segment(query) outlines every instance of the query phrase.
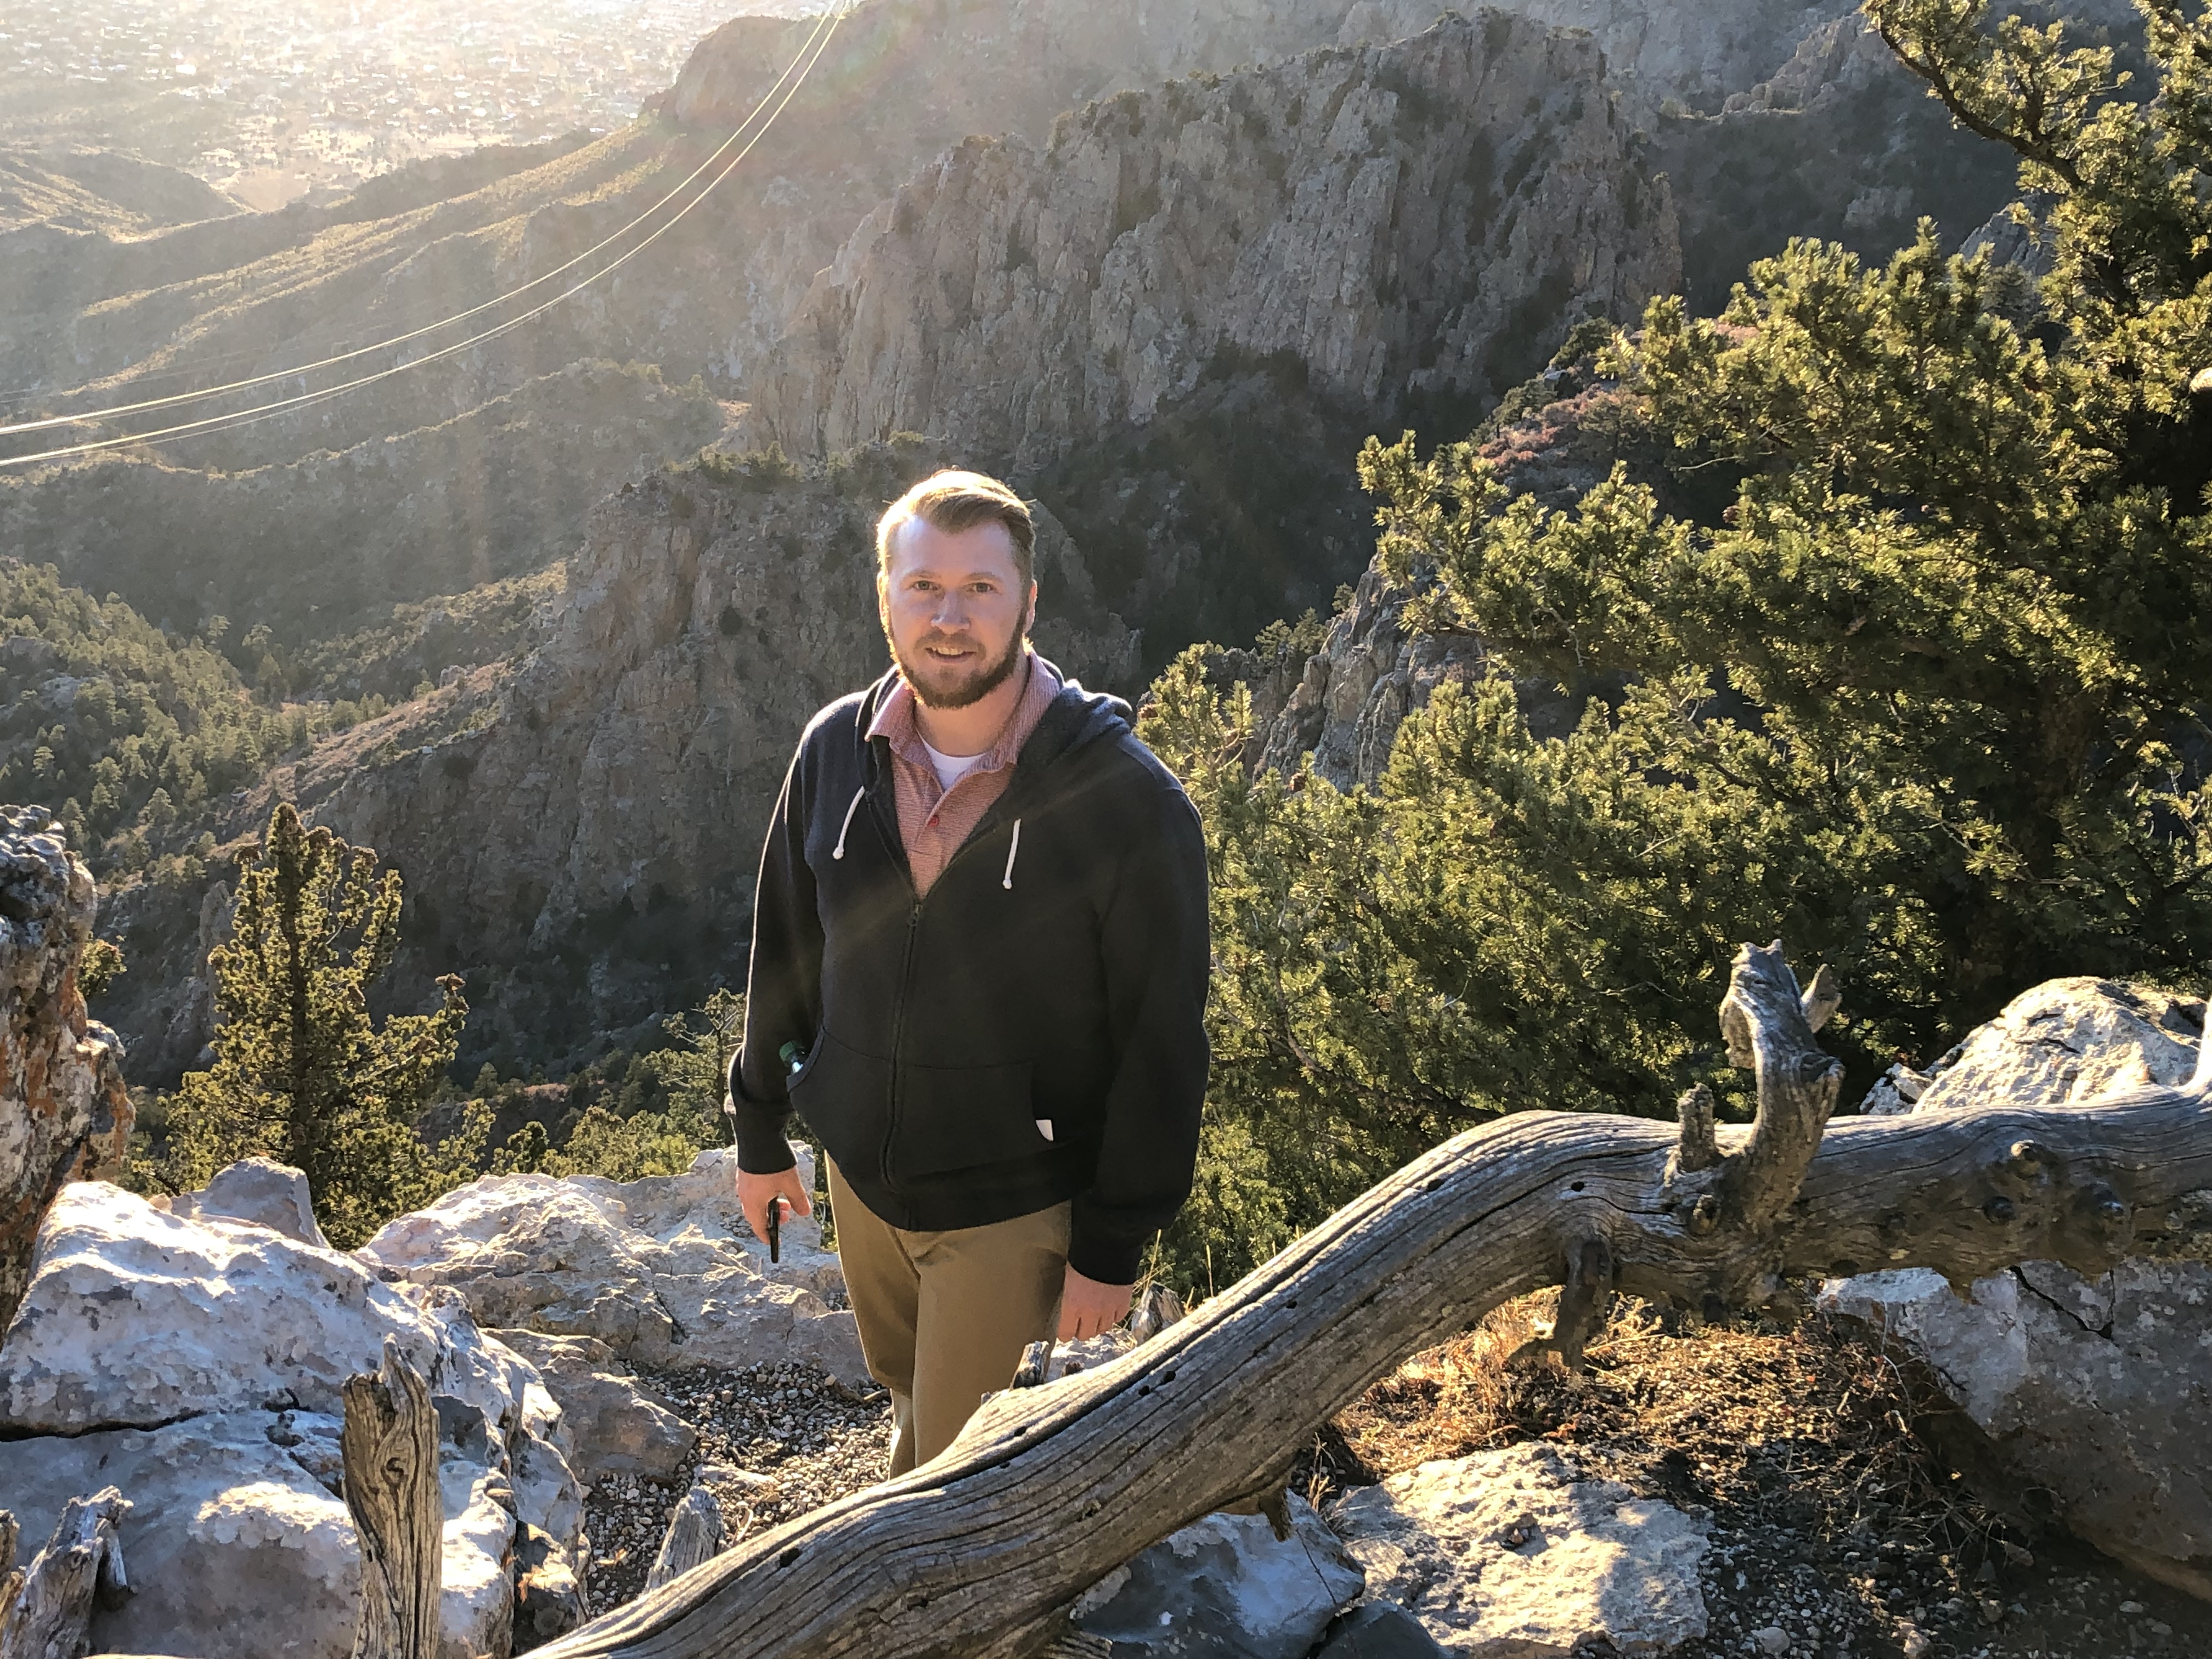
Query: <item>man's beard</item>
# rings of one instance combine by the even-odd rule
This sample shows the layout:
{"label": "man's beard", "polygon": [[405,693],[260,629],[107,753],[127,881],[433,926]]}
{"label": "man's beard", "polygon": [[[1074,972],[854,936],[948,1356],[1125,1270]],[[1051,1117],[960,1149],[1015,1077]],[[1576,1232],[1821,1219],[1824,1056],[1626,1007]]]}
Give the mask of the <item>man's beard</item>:
{"label": "man's beard", "polygon": [[933,710],[951,711],[969,707],[990,695],[1006,681],[1024,659],[1027,641],[1023,633],[1017,631],[1002,658],[949,688],[932,684],[927,678],[933,670],[940,676],[949,671],[945,665],[936,664],[925,653],[932,642],[963,647],[980,645],[969,635],[933,635],[918,643],[919,665],[892,641],[892,654],[902,676],[920,702]]}

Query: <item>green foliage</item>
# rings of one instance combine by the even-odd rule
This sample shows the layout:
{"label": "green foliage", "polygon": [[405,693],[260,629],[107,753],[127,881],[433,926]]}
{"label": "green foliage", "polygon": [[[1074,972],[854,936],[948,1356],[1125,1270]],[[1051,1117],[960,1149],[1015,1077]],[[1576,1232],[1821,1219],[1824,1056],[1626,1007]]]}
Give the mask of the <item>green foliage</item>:
{"label": "green foliage", "polygon": [[57,802],[74,846],[97,850],[95,869],[112,867],[130,830],[156,833],[258,775],[267,758],[288,746],[289,730],[281,714],[254,703],[228,660],[202,641],[175,642],[119,599],[100,600],[61,581],[54,568],[0,562],[0,631],[15,641],[0,659],[0,798]]}
{"label": "green foliage", "polygon": [[765,492],[800,478],[801,469],[787,457],[780,443],[772,441],[766,448],[737,453],[710,448],[702,451],[698,459],[699,468],[708,477],[719,483]]}
{"label": "green foliage", "polygon": [[283,702],[289,687],[310,678],[310,665],[292,657],[258,624],[235,647],[257,678],[252,688],[220,647],[230,627],[228,617],[211,617],[202,636],[180,642],[111,594],[105,601],[62,582],[54,568],[0,561],[0,635],[10,641],[0,656],[0,799],[50,802],[90,866],[104,880],[139,873],[161,884],[197,887],[204,879],[213,835],[192,832],[226,795],[256,782],[276,757],[387,710],[385,698],[310,703]]}
{"label": "green foliage", "polygon": [[88,1000],[103,995],[116,978],[127,970],[121,950],[111,941],[95,938],[88,943],[80,962],[77,981],[81,994]]}
{"label": "green foliage", "polygon": [[[1735,946],[1781,936],[1802,964],[1835,964],[1847,999],[1826,1039],[1863,1087],[1894,1056],[1929,1060],[2020,989],[2057,972],[2170,977],[2199,970],[2212,949],[2212,663],[2202,625],[2212,611],[2212,441],[2187,386],[2212,359],[2212,208],[2196,183],[2212,160],[2212,26],[2145,0],[2158,96],[2129,102],[2101,52],[2068,52],[2056,31],[1988,27],[1966,0],[1871,0],[1877,24],[1963,119],[2016,146],[2058,252],[2026,325],[2016,280],[1940,252],[1929,228],[1881,268],[1805,241],[1756,266],[1718,320],[1692,320],[1674,299],[1651,306],[1640,338],[1601,354],[1638,399],[1680,499],[1729,501],[1712,520],[1664,513],[1656,490],[1619,469],[1565,513],[1509,495],[1470,443],[1367,445],[1362,479],[1380,500],[1380,561],[1418,627],[1479,633],[1495,677],[1444,687],[1401,731],[1380,784],[1341,793],[1312,775],[1248,777],[1249,697],[1210,688],[1194,651],[1156,684],[1143,729],[1199,803],[1213,870],[1217,969],[1208,1016],[1218,1057],[1198,1194],[1165,1245],[1171,1277],[1227,1279],[1406,1158],[1490,1115],[1525,1106],[1661,1113],[1695,1080],[1744,1105],[1713,1016]],[[1522,700],[1553,684],[1580,714],[1562,736],[1533,736]]]}
{"label": "green foliage", "polygon": [[[490,1163],[495,1173],[532,1171],[556,1176],[592,1174],[622,1182],[688,1170],[699,1152],[726,1141],[729,1132],[720,1109],[728,1062],[742,1032],[744,998],[736,992],[718,988],[700,1008],[662,1021],[663,1047],[636,1053],[618,1053],[569,1078],[567,1086],[568,1111],[555,1124],[529,1119],[510,1133]],[[487,1066],[475,1086],[487,1113],[504,1117],[521,1107],[523,1084],[500,1084]]]}
{"label": "green foliage", "polygon": [[242,856],[230,939],[210,953],[218,1025],[211,1069],[187,1073],[169,1107],[170,1149],[161,1177],[173,1191],[203,1185],[219,1168],[244,1157],[263,1154],[303,1170],[325,1233],[342,1249],[359,1244],[391,1217],[422,1206],[476,1174],[489,1111],[477,1109],[440,1146],[427,1146],[415,1126],[454,1052],[467,1010],[458,976],[440,979],[441,1005],[433,1013],[370,1018],[366,993],[389,967],[399,946],[400,876],[378,868],[373,850],[350,848],[325,827],[308,830],[289,802],[276,808],[263,845]]}

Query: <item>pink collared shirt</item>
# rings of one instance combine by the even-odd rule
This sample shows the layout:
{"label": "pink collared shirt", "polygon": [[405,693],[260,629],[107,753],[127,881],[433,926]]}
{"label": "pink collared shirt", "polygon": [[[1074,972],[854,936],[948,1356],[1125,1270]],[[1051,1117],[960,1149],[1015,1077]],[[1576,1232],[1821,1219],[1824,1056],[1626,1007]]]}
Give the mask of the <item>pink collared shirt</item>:
{"label": "pink collared shirt", "polygon": [[914,690],[901,678],[872,721],[866,736],[890,741],[900,829],[917,895],[926,894],[956,852],[1011,782],[1014,763],[1062,683],[1032,650],[1026,653],[1025,687],[1011,715],[977,767],[943,789],[917,727]]}

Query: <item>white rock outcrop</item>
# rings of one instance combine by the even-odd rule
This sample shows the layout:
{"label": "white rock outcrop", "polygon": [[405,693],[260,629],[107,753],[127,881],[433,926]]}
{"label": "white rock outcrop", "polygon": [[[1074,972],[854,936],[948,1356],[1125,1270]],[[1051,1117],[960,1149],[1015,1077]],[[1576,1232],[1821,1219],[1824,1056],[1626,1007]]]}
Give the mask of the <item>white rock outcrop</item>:
{"label": "white rock outcrop", "polygon": [[[1882,1271],[1829,1283],[1823,1302],[1895,1333],[1927,1360],[1966,1416],[1987,1437],[2011,1490],[2045,1493],[2058,1520],[2078,1535],[2150,1576],[2212,1600],[2212,1263],[2131,1257],[2092,1279],[2057,1263],[2031,1261],[1974,1282],[1961,1296],[1932,1270]],[[2130,1087],[2186,1085],[2199,1067],[2206,1005],[2109,981],[2080,977],[2051,981],[2022,994],[1923,1073],[1897,1069],[1879,1085],[1868,1109],[1921,1113],[1979,1104],[2081,1105]]]}
{"label": "white rock outcrop", "polygon": [[534,1368],[480,1331],[459,1293],[441,1286],[385,1284],[361,1261],[256,1221],[215,1213],[216,1204],[264,1212],[281,1227],[312,1229],[289,1169],[263,1164],[224,1172],[179,1215],[100,1182],[64,1187],[43,1228],[27,1294],[0,1352],[0,1503],[36,1529],[70,1498],[115,1484],[133,1504],[123,1536],[136,1595],[95,1617],[93,1638],[103,1648],[214,1659],[242,1654],[341,1659],[350,1650],[358,1594],[358,1545],[341,1492],[340,1386],[350,1374],[377,1369],[387,1336],[428,1382],[440,1418],[445,1525],[441,1659],[506,1659],[515,1603],[511,1563],[517,1538],[532,1530],[562,1568],[583,1549],[583,1494],[562,1451],[568,1437],[557,1405]]}
{"label": "white rock outcrop", "polygon": [[532,1370],[508,1351],[486,1340],[453,1293],[384,1284],[361,1261],[251,1224],[180,1218],[104,1182],[65,1187],[47,1218],[25,1301],[0,1346],[0,1432],[56,1436],[120,1426],[153,1427],[198,1414],[272,1405],[336,1414],[346,1376],[377,1368],[387,1334],[438,1393],[455,1396],[477,1409],[503,1434],[520,1425]]}
{"label": "white rock outcrop", "polygon": [[180,1218],[252,1223],[318,1248],[329,1248],[314,1214],[308,1183],[303,1172],[263,1157],[242,1159],[218,1171],[206,1188],[155,1203]]}
{"label": "white rock outcrop", "polygon": [[[134,1595],[93,1616],[94,1650],[175,1656],[179,1659],[345,1659],[350,1652],[361,1584],[358,1540],[337,1487],[339,1419],[318,1413],[250,1411],[209,1415],[161,1428],[0,1442],[0,1503],[36,1533],[72,1498],[111,1484],[125,1491],[133,1506],[120,1531]],[[513,1597],[505,1564],[516,1522],[501,1499],[501,1475],[471,1465],[451,1449],[441,1474],[447,1503],[443,1539],[441,1659],[505,1659]]]}
{"label": "white rock outcrop", "polygon": [[[781,1237],[783,1262],[775,1266],[745,1230],[734,1195],[734,1161],[726,1150],[703,1152],[686,1175],[623,1184],[592,1177],[556,1178],[533,1175],[484,1177],[388,1224],[356,1254],[379,1273],[419,1285],[447,1287],[465,1299],[481,1325],[598,1339],[627,1364],[649,1368],[754,1364],[767,1360],[805,1360],[853,1387],[866,1379],[853,1315],[831,1310],[818,1291],[842,1288],[834,1256],[822,1249],[816,1224],[795,1218]],[[811,1174],[811,1154],[800,1147],[803,1176]]]}
{"label": "white rock outcrop", "polygon": [[1558,1450],[1544,1444],[1523,1444],[1432,1462],[1348,1494],[1329,1508],[1328,1522],[1366,1572],[1368,1594],[1407,1608],[1449,1653],[1493,1659],[1546,1659],[1604,1638],[1622,1655],[1659,1653],[1706,1633],[1706,1612],[1697,1575],[1707,1547],[1707,1525],[1662,1501],[1638,1499],[1617,1482],[1584,1479]]}

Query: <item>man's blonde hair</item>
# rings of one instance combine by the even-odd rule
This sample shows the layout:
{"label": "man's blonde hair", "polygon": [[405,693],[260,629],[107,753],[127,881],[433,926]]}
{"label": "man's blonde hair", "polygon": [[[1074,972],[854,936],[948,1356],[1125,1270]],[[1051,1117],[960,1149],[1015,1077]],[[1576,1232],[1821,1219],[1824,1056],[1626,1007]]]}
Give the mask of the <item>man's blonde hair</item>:
{"label": "man's blonde hair", "polygon": [[1034,524],[1027,504],[1006,483],[978,472],[946,469],[916,483],[885,510],[876,528],[878,585],[887,582],[892,540],[896,531],[910,520],[920,520],[951,534],[995,520],[1007,527],[1020,584],[1025,591],[1033,580]]}

